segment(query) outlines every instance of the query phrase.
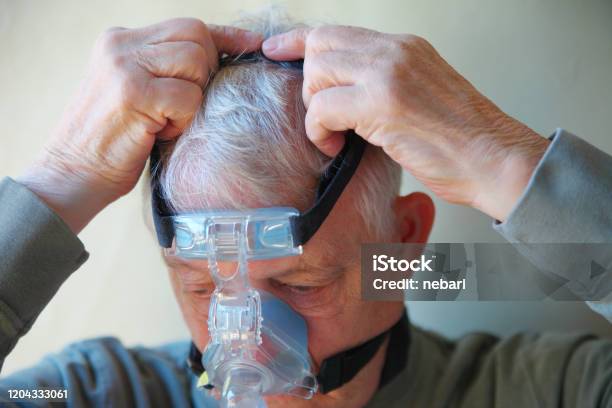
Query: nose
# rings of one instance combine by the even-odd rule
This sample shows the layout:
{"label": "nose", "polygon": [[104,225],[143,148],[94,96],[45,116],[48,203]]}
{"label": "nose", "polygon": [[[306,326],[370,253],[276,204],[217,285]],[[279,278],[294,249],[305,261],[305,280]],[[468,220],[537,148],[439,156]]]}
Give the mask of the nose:
{"label": "nose", "polygon": [[238,269],[238,262],[233,262],[224,261],[222,262],[217,262],[216,268],[210,266],[211,274],[213,274],[213,278],[225,281],[225,280],[229,280],[238,276],[235,276],[241,272]]}

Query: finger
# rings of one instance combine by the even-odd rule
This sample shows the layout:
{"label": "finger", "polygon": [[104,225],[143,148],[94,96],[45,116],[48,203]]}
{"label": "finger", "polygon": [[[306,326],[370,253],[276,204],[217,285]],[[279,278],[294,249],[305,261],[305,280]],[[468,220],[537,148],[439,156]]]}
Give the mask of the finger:
{"label": "finger", "polygon": [[182,79],[193,82],[202,87],[207,80],[211,68],[207,62],[208,58],[206,52],[202,46],[194,42],[184,41],[178,42],[169,42],[143,46],[137,53],[137,61],[139,65],[157,77],[165,77]]}
{"label": "finger", "polygon": [[381,37],[379,32],[358,27],[331,25],[314,28],[301,28],[271,37],[262,43],[262,50],[267,57],[277,60],[286,60],[304,58],[310,52],[337,50],[341,49],[363,51],[365,44],[371,45],[371,43]]}
{"label": "finger", "polygon": [[[142,112],[154,118],[159,122],[166,122],[166,132],[162,131],[162,135],[174,137],[183,132],[189,124],[201,105],[202,97],[202,89],[197,85],[187,80],[171,78],[156,78],[151,81],[147,90],[144,105],[140,108]],[[168,129],[173,130],[168,134]]]}
{"label": "finger", "polygon": [[169,20],[143,28],[134,30],[134,35],[141,38],[149,44],[178,41],[191,41],[200,44],[204,49],[209,57],[208,64],[214,72],[218,63],[218,52],[232,54],[254,51],[260,47],[262,39],[261,34],[233,27],[214,25],[207,26],[201,20],[189,18],[178,18]]}
{"label": "finger", "polygon": [[149,44],[155,44],[164,42],[183,41],[190,41],[198,43],[205,47],[205,41],[210,38],[209,31],[205,23],[198,19],[192,18],[176,18],[167,20],[148,26],[132,30],[135,37]]}
{"label": "finger", "polygon": [[306,46],[306,41],[309,34],[313,29],[304,27],[292,30],[288,32],[270,37],[262,43],[262,51],[267,57],[276,60],[293,60],[305,58]]}
{"label": "finger", "polygon": [[363,92],[357,86],[345,86],[328,88],[313,95],[310,105],[306,113],[305,124],[307,136],[323,153],[329,156],[335,156],[341,149],[344,143],[343,132],[349,129],[353,129],[359,134],[359,119],[364,116],[360,109],[363,104]]}
{"label": "finger", "polygon": [[217,49],[221,53],[225,53],[231,55],[236,55],[242,53],[255,51],[259,49],[263,40],[263,36],[259,33],[254,32],[241,29],[235,27],[216,25],[208,25],[212,39]]}
{"label": "finger", "polygon": [[357,83],[362,76],[364,72],[368,67],[360,63],[361,58],[360,54],[349,51],[326,51],[310,55],[305,59],[303,68],[304,76],[302,91],[302,95],[304,103],[307,108],[313,95],[324,89],[336,86],[349,86]]}
{"label": "finger", "polygon": [[212,70],[216,69],[218,62],[217,52],[208,28],[201,20],[192,18],[176,18],[163,21],[159,23],[129,31],[131,36],[139,42],[141,47],[142,43],[150,45],[172,42],[194,42],[200,45],[205,51],[207,56],[212,57],[207,60],[207,65]]}

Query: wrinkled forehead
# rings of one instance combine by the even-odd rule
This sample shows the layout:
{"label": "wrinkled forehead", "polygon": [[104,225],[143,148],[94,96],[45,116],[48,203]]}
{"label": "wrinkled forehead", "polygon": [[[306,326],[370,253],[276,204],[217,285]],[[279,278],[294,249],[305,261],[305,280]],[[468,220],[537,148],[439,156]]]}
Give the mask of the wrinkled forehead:
{"label": "wrinkled forehead", "polygon": [[[248,261],[249,278],[257,280],[274,279],[299,274],[302,278],[299,284],[318,283],[326,283],[320,281],[328,277],[337,276],[342,273],[350,263],[336,256],[332,256],[332,252],[318,249],[313,246],[299,256],[291,256],[274,259]],[[193,270],[202,271],[210,273],[211,268],[207,259],[182,259],[167,257],[168,263],[172,266],[180,265],[188,267]],[[233,261],[220,261],[215,264],[217,272],[221,277],[228,278],[236,274],[238,270],[238,263]]]}
{"label": "wrinkled forehead", "polygon": [[[194,194],[192,186],[184,186],[179,182],[175,187],[179,202],[175,203],[180,209],[179,213],[200,213],[210,211],[237,211],[247,213],[258,210],[280,208],[293,208],[300,212],[304,211],[314,203],[317,180],[313,177],[292,181],[286,180],[286,184],[290,183],[300,186],[305,193],[295,194],[292,189],[281,183],[272,183],[268,186],[251,186],[245,183],[241,183],[231,179],[225,180],[220,177],[216,180],[212,180],[208,188],[204,188]],[[312,193],[311,196],[305,192]]]}

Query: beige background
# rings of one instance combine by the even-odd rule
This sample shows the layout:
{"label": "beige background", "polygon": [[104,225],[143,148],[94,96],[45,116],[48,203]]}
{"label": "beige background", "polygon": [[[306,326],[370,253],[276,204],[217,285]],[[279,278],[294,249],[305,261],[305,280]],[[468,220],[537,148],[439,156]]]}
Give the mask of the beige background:
{"label": "beige background", "polygon": [[[359,25],[389,32],[411,32],[427,37],[448,61],[505,110],[545,135],[561,125],[612,154],[612,3],[608,1],[529,0],[447,1],[296,0],[283,3],[297,19]],[[252,10],[267,2],[227,0],[218,2],[197,0],[184,1],[156,0],[57,1],[0,0],[0,175],[16,175],[32,160],[53,127],[82,75],[90,49],[98,33],[110,26],[138,26],[177,16],[194,16],[210,22],[221,23],[233,21],[241,10]],[[154,239],[143,224],[141,188],[111,206],[89,225],[81,236],[92,255],[88,263],[67,281],[5,363],[4,374],[37,360],[45,353],[59,349],[68,342],[91,336],[116,335],[129,344],[155,345],[168,340],[184,338],[187,334],[169,287]],[[492,304],[411,304],[413,320],[453,336],[475,329],[508,333],[524,329],[572,330],[589,328],[610,335],[610,327],[581,304],[496,303]],[[438,217],[432,241],[501,241],[490,227],[491,219],[470,210],[438,202]],[[409,177],[405,178],[404,191],[423,189]]]}

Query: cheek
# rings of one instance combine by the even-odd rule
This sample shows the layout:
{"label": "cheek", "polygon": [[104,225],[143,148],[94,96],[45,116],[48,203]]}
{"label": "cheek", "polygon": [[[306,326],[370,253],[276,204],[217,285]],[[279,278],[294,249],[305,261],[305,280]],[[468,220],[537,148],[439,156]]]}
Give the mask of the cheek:
{"label": "cheek", "polygon": [[284,294],[288,303],[299,313],[306,319],[313,318],[334,319],[341,315],[347,304],[353,302],[354,298],[340,280],[316,290],[312,293],[294,293]]}
{"label": "cheek", "polygon": [[357,302],[346,305],[343,313],[332,318],[315,317],[307,318],[309,351],[316,365],[320,367],[324,359],[356,346],[370,339],[389,328],[398,319],[403,310],[403,302],[397,302],[389,308],[385,305],[376,305],[377,302]]}
{"label": "cheek", "polygon": [[179,301],[179,305],[182,311],[183,317],[190,331],[193,340],[200,350],[203,350],[209,339],[207,322],[208,318],[208,310],[210,301],[195,298],[187,294]]}
{"label": "cheek", "polygon": [[208,332],[208,313],[210,302],[210,298],[197,295],[197,293],[185,291],[182,284],[176,274],[170,273],[170,277],[174,293],[185,322],[189,329],[193,340],[199,349],[203,350],[209,339]]}
{"label": "cheek", "polygon": [[296,310],[306,318],[319,318],[329,320],[333,320],[341,318],[346,312],[347,308],[351,308],[355,305],[361,303],[360,280],[360,270],[354,268],[350,268],[345,271],[336,279],[331,283],[323,287],[311,296],[302,296],[298,294],[290,296],[289,301],[295,306]]}
{"label": "cheek", "polygon": [[361,337],[369,338],[368,321],[370,314],[368,310],[373,302],[365,302],[361,299],[359,279],[350,279],[350,273],[346,273],[346,279],[341,280],[324,295],[318,304],[306,306],[304,311],[297,309],[306,320],[309,332],[309,350],[316,364],[319,365],[326,358],[350,347]]}
{"label": "cheek", "polygon": [[320,367],[324,359],[350,347],[354,341],[354,332],[356,327],[363,326],[365,322],[360,320],[360,314],[352,312],[359,307],[355,305],[347,308],[346,312],[332,318],[314,317],[310,317],[306,318],[308,329],[308,345],[309,351],[316,365]]}

